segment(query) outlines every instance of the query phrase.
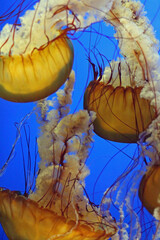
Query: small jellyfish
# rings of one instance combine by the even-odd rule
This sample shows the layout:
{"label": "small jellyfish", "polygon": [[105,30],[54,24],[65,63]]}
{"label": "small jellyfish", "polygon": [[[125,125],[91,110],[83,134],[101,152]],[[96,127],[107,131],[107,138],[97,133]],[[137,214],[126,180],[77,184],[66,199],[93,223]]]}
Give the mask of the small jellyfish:
{"label": "small jellyfish", "polygon": [[[104,77],[101,76],[97,81],[96,78],[92,81],[91,81],[85,92],[84,99],[84,108],[92,111],[96,112],[97,117],[94,123],[94,130],[96,134],[105,139],[118,142],[134,143],[137,142],[139,134],[147,128],[156,115],[156,112],[153,106],[150,105],[150,101],[143,98],[142,99],[140,95],[142,88],[141,86],[137,86],[132,82],[130,81],[129,68],[126,63],[122,61],[121,63],[113,63],[115,66],[110,70],[112,70],[111,74],[109,68],[105,68]],[[93,75],[97,78],[97,72]]]}
{"label": "small jellyfish", "polygon": [[140,183],[139,190],[139,197],[141,201],[143,206],[153,215],[154,211],[155,208],[160,207],[160,167],[159,165],[155,165],[151,167],[143,177]]}

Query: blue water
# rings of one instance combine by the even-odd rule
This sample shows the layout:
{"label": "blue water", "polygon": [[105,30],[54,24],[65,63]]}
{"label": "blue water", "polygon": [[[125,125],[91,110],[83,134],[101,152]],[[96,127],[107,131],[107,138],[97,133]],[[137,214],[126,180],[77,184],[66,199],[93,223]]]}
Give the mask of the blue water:
{"label": "blue water", "polygon": [[[137,148],[137,144],[124,144],[109,142],[97,136],[94,136],[93,148],[87,161],[87,166],[89,167],[91,174],[86,180],[86,189],[92,201],[93,199],[93,188],[94,190],[94,200],[97,205],[100,201],[104,191],[116,181],[117,177],[121,175],[132,161],[133,156]],[[93,77],[92,72],[88,67],[87,52],[86,54],[85,47],[88,51],[90,48],[94,49],[97,43],[96,47],[110,60],[113,58],[115,47],[112,40],[117,44],[116,40],[113,40],[114,31],[112,27],[106,27],[101,22],[92,26],[87,32],[82,34],[82,36],[76,35],[79,40],[73,40],[73,43],[75,51],[75,57],[73,69],[76,71],[76,81],[73,96],[73,103],[71,108],[71,112],[77,111],[79,109],[83,109],[83,98],[84,90],[88,81],[92,80]],[[7,159],[11,151],[13,144],[15,141],[17,134],[18,123],[32,110],[35,105],[34,103],[27,103],[23,104],[17,103],[13,103],[0,99],[0,166],[3,166]],[[12,155],[13,157],[9,163],[5,172],[0,178],[0,186],[8,188],[12,190],[17,190],[24,191],[24,186],[25,182],[24,175],[24,166],[22,160],[24,156],[27,163],[29,157],[24,130],[22,130],[21,136]],[[155,29],[157,38],[160,38],[160,11],[158,11],[160,7],[160,2],[157,0],[147,0],[143,2],[148,13],[147,15]],[[26,131],[31,140],[30,145],[30,151],[32,162],[35,158],[36,138],[38,134],[38,125],[33,114],[25,123]],[[9,0],[1,0],[0,9],[1,15],[13,1]],[[7,238],[1,228],[0,235],[0,240],[6,240]],[[115,218],[118,214],[113,207],[112,214]],[[126,180],[126,188],[132,179],[128,177]],[[104,34],[90,34],[96,30]],[[137,206],[140,204],[137,195],[136,197]],[[22,152],[22,145],[24,149],[24,155]],[[119,151],[124,148],[123,152]],[[102,36],[102,35],[107,36],[107,38]],[[11,18],[9,22],[13,21]],[[125,187],[125,181],[123,183]],[[144,239],[148,239],[145,236]]]}

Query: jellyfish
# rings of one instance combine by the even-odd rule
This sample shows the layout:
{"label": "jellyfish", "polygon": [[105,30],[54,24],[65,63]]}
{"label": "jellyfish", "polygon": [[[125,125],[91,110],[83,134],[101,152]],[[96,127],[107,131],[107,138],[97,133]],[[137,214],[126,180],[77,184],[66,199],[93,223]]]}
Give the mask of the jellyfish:
{"label": "jellyfish", "polygon": [[0,194],[0,221],[9,239],[25,239],[29,240],[36,239],[80,239],[92,240],[101,239],[109,239],[117,231],[116,223],[109,214],[102,214],[98,206],[93,205],[84,194],[85,184],[85,177],[89,174],[89,170],[85,164],[92,137],[92,122],[95,116],[94,114],[89,116],[88,111],[82,110],[73,114],[67,114],[69,110],[67,105],[71,100],[71,96],[74,79],[74,74],[72,73],[69,79],[66,83],[64,90],[57,92],[59,108],[57,109],[52,108],[54,100],[42,101],[38,103],[37,110],[40,114],[40,118],[41,132],[38,142],[41,159],[39,166],[39,172],[36,181],[36,190],[29,193],[28,198],[13,191],[1,189]]}
{"label": "jellyfish", "polygon": [[107,229],[107,227],[100,222],[98,227],[98,222],[94,224],[95,223],[81,223],[77,221],[69,220],[62,216],[58,216],[54,211],[41,207],[36,203],[28,199],[27,200],[22,196],[18,196],[15,192],[3,191],[0,194],[0,203],[1,207],[0,214],[0,219],[3,227],[9,239],[26,239],[30,240],[35,239],[69,239],[67,240],[74,239],[80,240],[81,239],[88,240],[101,239],[99,240],[109,239],[113,235],[115,230],[112,231]]}
{"label": "jellyfish", "polygon": [[[21,26],[7,25],[3,28],[1,35],[0,75],[0,97],[9,101],[18,102],[29,102],[38,100],[46,97],[58,90],[68,77],[72,68],[74,55],[73,46],[66,34],[62,30],[55,26],[47,26],[51,29],[46,29],[45,33],[43,28],[44,12],[40,14],[41,8],[38,4],[36,13],[30,12],[21,17]],[[39,35],[37,42],[31,34],[32,31]],[[53,32],[48,37],[47,31]],[[31,19],[36,21],[36,24],[32,23]],[[46,33],[46,39],[44,40],[44,36]],[[29,26],[29,20],[32,24]],[[57,23],[51,23],[55,25]],[[19,48],[16,48],[18,44]]]}
{"label": "jellyfish", "polygon": [[[118,142],[135,143],[139,140],[139,134],[146,130],[151,123],[157,116],[157,112],[155,100],[156,96],[154,77],[154,71],[156,70],[158,75],[158,65],[159,58],[157,48],[158,43],[154,36],[154,33],[145,16],[142,10],[143,8],[141,4],[137,2],[127,1],[120,5],[119,1],[115,1],[110,11],[106,15],[106,22],[111,24],[114,28],[116,32],[115,36],[118,40],[122,57],[116,60],[108,61],[110,65],[106,67],[102,75],[102,67],[100,67],[99,76],[98,78],[98,72],[93,65],[94,75],[93,79],[87,88],[84,97],[84,108],[93,111],[97,112],[97,117],[94,123],[95,132],[102,138]],[[156,66],[151,63],[150,57],[153,53],[156,60]],[[144,92],[150,89],[150,96]],[[139,25],[138,21],[143,23]],[[136,22],[135,19],[139,19]]]}
{"label": "jellyfish", "polygon": [[[55,1],[49,1],[41,0],[35,5],[33,10],[28,10],[24,15],[20,17],[20,23],[18,23],[18,18],[21,13],[18,13],[14,25],[6,24],[1,31],[0,46],[0,97],[9,101],[18,102],[30,102],[39,100],[48,96],[57,91],[64,83],[68,77],[71,71],[73,63],[74,54],[72,42],[67,35],[69,31],[73,31],[77,30],[76,23],[80,21],[73,10],[79,8],[82,14],[86,14],[85,4],[79,2],[79,6],[75,6],[75,1],[68,3],[68,6],[64,0],[64,6]],[[105,7],[106,11],[111,5],[112,1],[109,1],[109,5]],[[22,8],[24,1],[16,7]]]}
{"label": "jellyfish", "polygon": [[160,181],[160,166],[158,165],[153,165],[153,166],[149,168],[147,172],[143,177],[140,183],[139,190],[139,197],[144,207],[153,215],[154,211],[157,207],[160,207],[160,200],[159,202],[160,194],[160,185],[159,187]]}
{"label": "jellyfish", "polygon": [[1,97],[9,101],[20,102],[25,102],[36,101],[40,99],[44,98],[55,92],[64,82],[68,77],[72,67],[73,59],[73,48],[71,43],[69,39],[65,36],[61,36],[53,41],[49,43],[45,47],[41,46],[41,49],[35,49],[31,54],[25,55],[1,56],[1,91]]}
{"label": "jellyfish", "polygon": [[[128,81],[127,76],[131,77],[129,71],[128,65],[124,61],[120,62],[111,62],[111,68],[113,71],[109,77],[109,70],[110,69],[106,68],[102,81],[100,78],[95,80],[91,81],[85,92],[84,97],[84,108],[90,111],[96,111],[97,117],[94,122],[94,130],[96,134],[105,139],[118,142],[135,143],[138,141],[140,133],[146,130],[149,125],[156,116],[155,108],[151,105],[149,100],[140,97],[142,87],[134,86],[134,84],[126,83]],[[95,76],[98,74],[94,74]]]}

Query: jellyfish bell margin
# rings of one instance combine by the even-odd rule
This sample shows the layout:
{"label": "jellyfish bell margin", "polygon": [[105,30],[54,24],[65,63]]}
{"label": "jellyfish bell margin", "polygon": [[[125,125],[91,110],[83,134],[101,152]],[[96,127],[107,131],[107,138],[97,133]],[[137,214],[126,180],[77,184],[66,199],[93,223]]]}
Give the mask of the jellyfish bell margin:
{"label": "jellyfish bell margin", "polygon": [[50,95],[58,90],[64,83],[68,77],[71,71],[73,63],[74,55],[73,45],[67,36],[61,33],[57,38],[47,43],[46,46],[42,46],[38,49],[33,49],[32,54],[27,54],[4,56],[0,56],[0,97],[6,100],[14,102],[30,102],[39,100],[44,98]]}

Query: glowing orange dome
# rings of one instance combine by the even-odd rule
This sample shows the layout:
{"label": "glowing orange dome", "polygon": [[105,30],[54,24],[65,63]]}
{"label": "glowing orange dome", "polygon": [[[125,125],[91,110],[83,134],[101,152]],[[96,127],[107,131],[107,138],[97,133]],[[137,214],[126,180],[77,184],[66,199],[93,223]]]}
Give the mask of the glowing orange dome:
{"label": "glowing orange dome", "polygon": [[156,165],[154,166],[152,166],[143,177],[140,183],[139,190],[139,197],[144,207],[152,214],[153,214],[153,212],[156,207],[160,207],[160,166]]}
{"label": "glowing orange dome", "polygon": [[42,207],[39,207],[37,203],[24,197],[19,195],[15,192],[5,190],[0,192],[0,222],[6,234],[10,240],[49,240],[53,239],[64,240],[98,240],[105,240],[111,237],[117,230],[113,227],[109,227],[105,226],[102,222],[99,222],[99,228],[97,222],[93,224],[85,222],[69,220],[62,216],[58,216],[57,214],[50,210],[46,209]]}
{"label": "glowing orange dome", "polygon": [[73,46],[70,40],[63,34],[54,40],[49,42],[46,46],[42,46],[42,47],[38,49],[34,49],[31,54],[27,54],[8,56],[0,56],[0,97],[5,99],[9,101],[18,102],[26,102],[35,101],[46,97],[55,92],[65,82],[69,75],[72,68],[74,54],[73,51]]}
{"label": "glowing orange dome", "polygon": [[128,86],[128,87],[119,86],[114,88],[112,85],[97,81],[92,81],[87,88],[84,97],[84,108],[90,111],[96,111],[97,117],[94,123],[94,130],[96,134],[105,139],[120,142],[125,142],[132,143],[137,142],[139,134],[146,129],[151,122],[155,117],[154,108],[150,106],[150,102],[147,100],[140,97],[141,87],[137,87],[133,88]]}

